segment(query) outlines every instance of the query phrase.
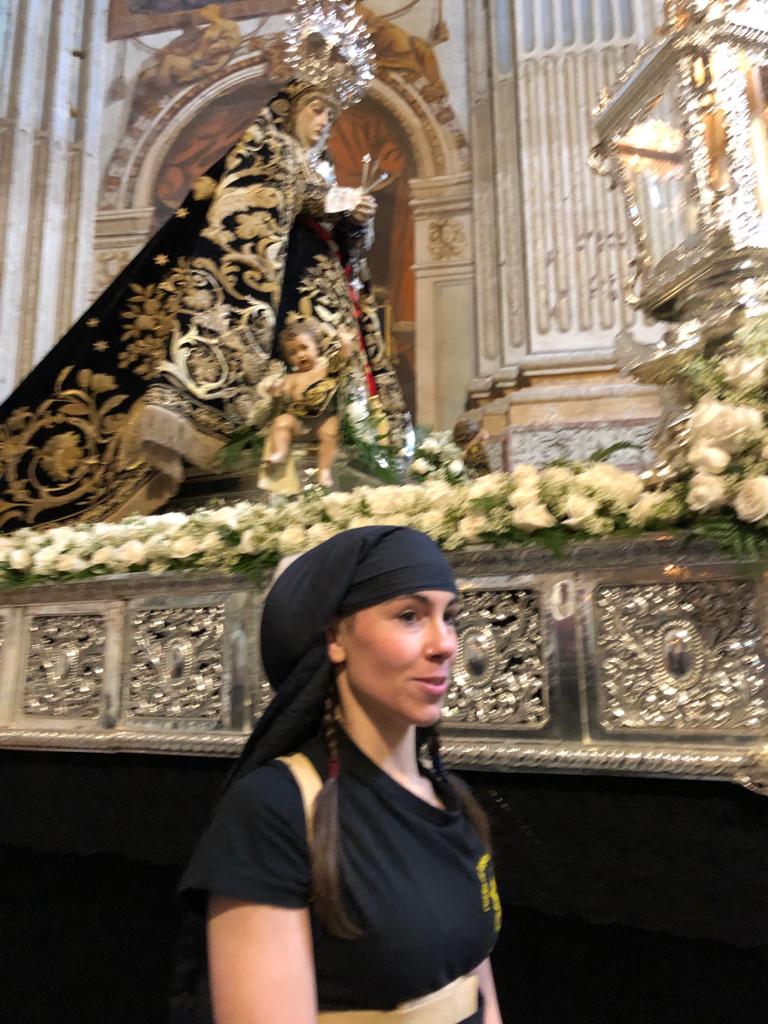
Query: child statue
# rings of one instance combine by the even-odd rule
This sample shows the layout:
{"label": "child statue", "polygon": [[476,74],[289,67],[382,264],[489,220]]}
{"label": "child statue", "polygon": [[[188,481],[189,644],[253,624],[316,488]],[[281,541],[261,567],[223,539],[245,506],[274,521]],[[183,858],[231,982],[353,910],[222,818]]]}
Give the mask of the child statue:
{"label": "child statue", "polygon": [[293,486],[283,487],[281,480],[295,437],[315,437],[318,442],[318,482],[322,487],[333,488],[332,468],[338,450],[340,423],[337,397],[343,370],[353,354],[354,332],[343,328],[339,330],[339,345],[330,357],[323,353],[324,330],[318,320],[308,317],[295,320],[284,328],[279,337],[280,352],[290,371],[287,375],[282,371],[265,381],[266,390],[277,404],[276,414],[271,423],[266,441],[260,485],[270,490],[293,490]]}

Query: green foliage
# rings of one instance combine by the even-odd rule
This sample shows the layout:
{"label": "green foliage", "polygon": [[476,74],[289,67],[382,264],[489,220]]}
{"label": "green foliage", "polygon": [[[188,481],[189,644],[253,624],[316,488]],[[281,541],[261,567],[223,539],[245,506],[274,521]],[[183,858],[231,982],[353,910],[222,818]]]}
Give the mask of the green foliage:
{"label": "green foliage", "polygon": [[249,426],[244,427],[232,434],[228,442],[220,451],[218,457],[221,468],[226,471],[233,469],[242,463],[243,457],[247,454],[250,462],[258,465],[261,461],[265,439],[262,432]]}
{"label": "green foliage", "polygon": [[[619,441],[601,449],[599,449],[588,457],[588,462],[603,462],[619,451],[631,449],[642,450],[643,446],[635,442],[623,441]],[[555,466],[555,463],[550,464]]]}
{"label": "green foliage", "polygon": [[692,535],[704,537],[715,542],[731,557],[740,561],[768,561],[768,530],[741,522],[734,514],[723,513],[718,515],[707,515],[698,517],[689,528]]}

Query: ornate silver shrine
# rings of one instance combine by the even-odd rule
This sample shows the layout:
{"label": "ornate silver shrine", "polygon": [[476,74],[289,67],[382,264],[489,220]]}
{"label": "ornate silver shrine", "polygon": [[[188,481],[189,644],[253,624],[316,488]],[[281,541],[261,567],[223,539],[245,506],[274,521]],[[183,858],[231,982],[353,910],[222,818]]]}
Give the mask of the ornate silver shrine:
{"label": "ornate silver shrine", "polygon": [[[455,767],[478,770],[616,774],[729,780],[759,791],[768,783],[768,678],[765,646],[767,577],[758,567],[731,564],[714,546],[659,536],[628,542],[609,540],[574,543],[560,560],[540,549],[477,550],[452,557],[461,582],[460,644],[443,725],[446,760]],[[270,696],[258,649],[259,588],[238,577],[160,577],[137,574],[9,591],[0,594],[0,746],[8,748],[235,756]]]}

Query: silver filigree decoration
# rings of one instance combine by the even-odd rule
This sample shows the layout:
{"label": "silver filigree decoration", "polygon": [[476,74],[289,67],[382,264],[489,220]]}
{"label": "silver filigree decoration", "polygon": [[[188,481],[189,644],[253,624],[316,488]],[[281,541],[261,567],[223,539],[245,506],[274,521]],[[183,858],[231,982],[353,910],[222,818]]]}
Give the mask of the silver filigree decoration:
{"label": "silver filigree decoration", "polygon": [[464,592],[462,611],[458,620],[459,649],[444,717],[447,722],[485,722],[519,727],[542,728],[549,720],[548,683],[543,659],[539,602],[536,593],[526,590],[505,591],[493,590],[478,590]]}
{"label": "silver filigree decoration", "polygon": [[22,694],[22,710],[25,716],[70,718],[84,720],[96,720],[100,716],[104,675],[104,653],[106,634],[104,618],[100,615],[79,614],[75,615],[34,615],[30,621],[29,650],[26,673]]}
{"label": "silver filigree decoration", "polygon": [[691,733],[750,732],[764,728],[768,720],[768,691],[765,661],[761,650],[753,584],[739,581],[712,581],[695,583],[601,586],[595,594],[599,715],[601,728],[609,732],[631,729],[684,731]]}
{"label": "silver filigree decoration", "polygon": [[364,18],[355,9],[355,3],[350,0],[296,0],[294,12],[287,16],[285,63],[295,70],[298,77],[330,91],[336,96],[341,106],[345,107],[358,101],[373,77],[374,46]]}
{"label": "silver filigree decoration", "polygon": [[201,721],[210,726],[222,726],[229,715],[228,700],[224,699],[229,690],[223,666],[224,605],[213,606],[142,609],[135,612],[132,619],[131,663],[123,703],[125,719],[174,720],[180,723]]}

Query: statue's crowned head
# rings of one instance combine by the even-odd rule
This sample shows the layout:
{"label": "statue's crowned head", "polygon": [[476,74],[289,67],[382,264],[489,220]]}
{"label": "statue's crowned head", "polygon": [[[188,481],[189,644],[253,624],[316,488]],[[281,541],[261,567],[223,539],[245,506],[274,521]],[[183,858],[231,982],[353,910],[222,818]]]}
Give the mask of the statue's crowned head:
{"label": "statue's crowned head", "polygon": [[358,101],[373,77],[374,53],[373,43],[364,18],[356,11],[354,0],[296,0],[295,11],[289,15],[286,33],[286,62],[295,72],[297,77],[306,87],[310,82],[315,90],[342,108]]}

